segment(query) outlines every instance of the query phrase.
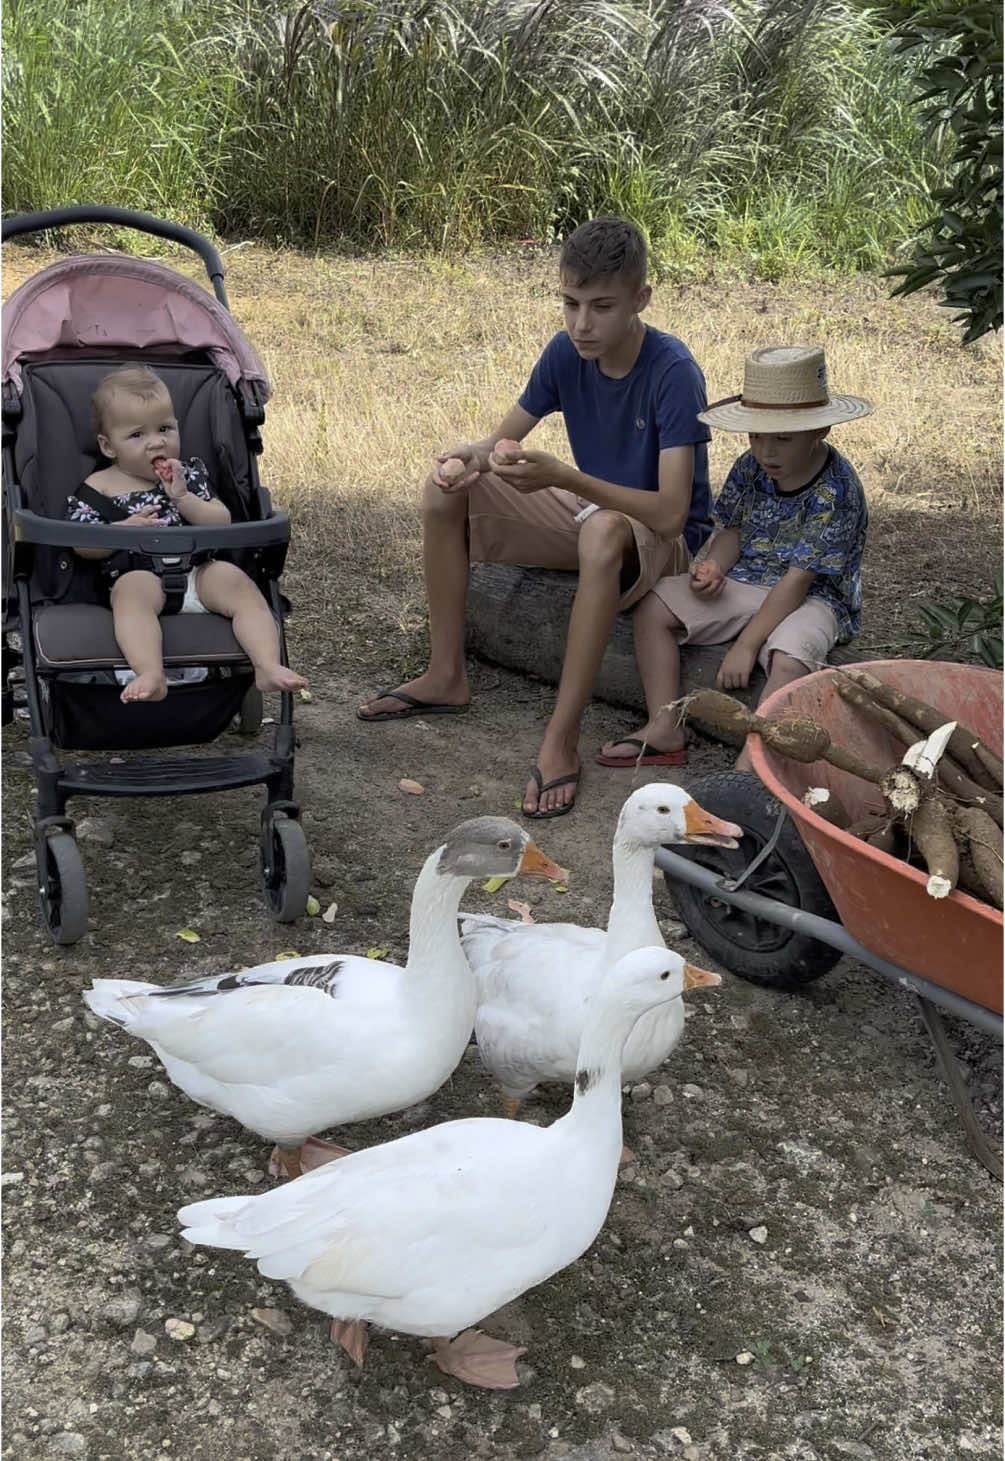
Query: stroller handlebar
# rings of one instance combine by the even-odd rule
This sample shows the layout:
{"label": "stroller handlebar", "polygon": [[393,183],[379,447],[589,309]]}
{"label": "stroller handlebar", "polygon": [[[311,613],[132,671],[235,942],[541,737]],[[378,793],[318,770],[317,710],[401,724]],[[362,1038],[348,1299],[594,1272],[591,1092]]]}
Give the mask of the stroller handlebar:
{"label": "stroller handlebar", "polygon": [[224,284],[224,268],[218,251],[204,236],[189,228],[145,213],[109,205],[92,205],[84,204],[33,213],[16,215],[3,219],[0,225],[0,237],[4,240],[17,235],[89,223],[108,223],[121,225],[174,240],[193,250],[203,259],[215,295],[220,304],[229,310]]}
{"label": "stroller handlebar", "polygon": [[267,519],[219,526],[151,527],[129,528],[121,525],[89,524],[45,517],[23,509],[16,509],[12,515],[15,541],[58,547],[106,548],[139,552],[153,556],[191,553],[209,549],[231,549],[260,547],[288,543],[290,534],[288,513],[273,511]]}

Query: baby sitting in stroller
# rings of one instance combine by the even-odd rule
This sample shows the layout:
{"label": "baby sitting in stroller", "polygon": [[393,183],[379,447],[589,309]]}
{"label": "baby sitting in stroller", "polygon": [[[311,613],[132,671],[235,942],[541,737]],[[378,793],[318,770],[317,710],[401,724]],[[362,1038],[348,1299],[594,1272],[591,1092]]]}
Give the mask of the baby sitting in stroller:
{"label": "baby sitting in stroller", "polygon": [[[92,420],[99,448],[112,465],[93,472],[67,501],[66,517],[74,521],[96,523],[123,522],[168,526],[229,524],[230,510],[212,492],[205,464],[198,457],[181,463],[179,430],[169,390],[161,378],[147,366],[129,366],[109,372],[100,382],[91,401]],[[163,612],[213,612],[232,619],[233,635],[254,665],[256,686],[263,691],[291,691],[305,687],[308,681],[281,662],[278,630],[267,602],[254,582],[233,563],[215,558],[192,567],[181,602],[168,603],[160,578],[143,564],[143,554],[77,548],[80,557],[102,560],[102,579],[108,591],[116,642],[135,676],[122,690],[122,702],[163,700],[167,693],[159,615]]]}

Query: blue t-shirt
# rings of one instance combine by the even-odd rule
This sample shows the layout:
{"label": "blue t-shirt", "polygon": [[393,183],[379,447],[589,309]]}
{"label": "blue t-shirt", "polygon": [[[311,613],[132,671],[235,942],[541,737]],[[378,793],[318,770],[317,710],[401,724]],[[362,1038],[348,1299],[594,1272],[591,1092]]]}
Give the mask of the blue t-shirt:
{"label": "blue t-shirt", "polygon": [[829,444],[827,460],[813,479],[795,492],[780,493],[749,451],[735,461],[713,508],[719,526],[739,529],[740,557],[727,576],[743,582],[772,587],[793,567],[816,573],[807,594],[824,599],[837,617],[839,643],[850,639],[859,631],[861,603],[861,565],[867,529],[867,510],[863,488],[853,466]]}
{"label": "blue t-shirt", "polygon": [[614,484],[646,491],[657,491],[659,452],[675,446],[694,445],[694,469],[690,510],[683,534],[693,555],[709,535],[712,528],[707,455],[710,430],[695,418],[707,406],[704,375],[686,346],[674,336],[648,326],[636,362],[627,376],[616,380],[602,373],[596,361],[581,359],[566,331],[556,334],[545,347],[517,404],[536,419],[561,410],[576,466],[583,473]]}

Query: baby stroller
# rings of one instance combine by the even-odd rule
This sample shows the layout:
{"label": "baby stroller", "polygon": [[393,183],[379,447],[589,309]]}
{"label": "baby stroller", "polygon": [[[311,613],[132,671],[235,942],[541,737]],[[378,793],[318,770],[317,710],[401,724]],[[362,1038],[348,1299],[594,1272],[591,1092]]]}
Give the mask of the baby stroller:
{"label": "baby stroller", "polygon": [[[216,297],[160,264],[113,254],[70,257],[40,271],[13,294],[4,309],[2,384],[3,566],[2,723],[24,704],[30,724],[30,756],[39,794],[34,836],[41,910],[47,933],[57,944],[72,944],[86,931],[88,907],[84,866],[66,807],[71,796],[167,796],[265,784],[259,864],[265,902],[276,921],[290,922],[305,911],[310,875],[309,855],[293,792],[294,743],[292,694],[283,692],[272,748],[218,756],[90,756],[78,762],[60,762],[55,751],[128,752],[207,744],[239,718],[241,731],[258,732],[263,708],[250,663],[232,635],[229,619],[211,614],[168,613],[161,618],[165,665],[171,685],[164,701],[124,705],[115,671],[127,668],[113,636],[111,614],[96,589],[95,564],[74,554],[73,546],[124,549],[148,555],[167,592],[177,595],[195,555],[208,550],[230,558],[258,583],[279,624],[282,661],[287,662],[282,612],[289,607],[277,588],[289,541],[289,517],[273,510],[256,469],[269,386],[259,359],[229,316],[219,254],[200,234],[141,213],[112,207],[80,206],[9,218],[2,223],[2,238],[83,223],[123,225],[180,242],[202,256]],[[100,462],[88,411],[98,379],[118,365],[149,364],[171,391],[180,427],[183,457],[201,456],[233,520],[229,526],[161,527],[72,523],[62,520],[67,498]]]}

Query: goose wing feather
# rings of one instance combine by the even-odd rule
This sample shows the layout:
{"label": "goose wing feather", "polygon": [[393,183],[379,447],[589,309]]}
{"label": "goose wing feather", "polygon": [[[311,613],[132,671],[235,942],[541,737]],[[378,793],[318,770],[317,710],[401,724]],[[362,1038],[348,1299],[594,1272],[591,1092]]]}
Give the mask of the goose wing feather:
{"label": "goose wing feather", "polygon": [[606,941],[605,931],[569,924],[514,925],[504,934],[477,928],[470,937],[482,945],[469,950],[468,937],[461,938],[475,971],[479,999],[474,1028],[481,1060],[506,1091],[516,1095],[526,1094],[542,1079],[573,1079],[586,1005],[603,972]]}
{"label": "goose wing feather", "polygon": [[[197,1099],[210,1099],[203,1088],[217,1082],[223,1085],[246,1084],[260,1090],[308,1083],[317,1071],[358,1067],[362,1052],[372,1049],[375,1028],[380,1030],[383,1045],[409,1036],[397,998],[404,972],[397,966],[357,956],[327,957],[316,961],[281,961],[234,974],[215,976],[168,989],[140,984],[113,999],[103,986],[117,981],[98,981],[85,996],[94,1011],[116,1021],[150,1044],[185,1090],[198,1080]],[[317,983],[290,982],[314,978]]]}

